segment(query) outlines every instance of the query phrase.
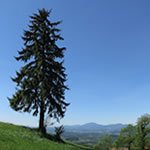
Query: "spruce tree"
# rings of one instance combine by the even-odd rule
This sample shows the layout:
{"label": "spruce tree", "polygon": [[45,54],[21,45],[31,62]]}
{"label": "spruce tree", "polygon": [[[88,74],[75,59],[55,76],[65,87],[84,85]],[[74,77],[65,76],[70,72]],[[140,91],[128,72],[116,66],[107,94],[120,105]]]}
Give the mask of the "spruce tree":
{"label": "spruce tree", "polygon": [[34,117],[35,116],[39,115],[39,129],[44,135],[46,131],[44,126],[44,122],[45,114],[47,114],[51,117],[59,121],[60,118],[64,117],[65,112],[66,108],[69,104],[65,102],[65,90],[69,89],[65,84],[66,78],[65,69],[63,65],[64,51],[67,49],[64,47],[59,47],[56,42],[63,39],[60,34],[60,29],[55,27],[61,23],[61,21],[55,22],[52,23],[49,19],[49,16],[51,12],[44,9],[38,11],[38,13],[33,14],[30,18],[30,22],[29,29],[24,31],[24,35],[22,38],[24,42],[24,47],[21,51],[17,51],[19,56],[15,57],[17,61],[23,61],[24,65],[19,72],[16,72],[16,77],[11,79],[17,84],[15,94],[10,98],[8,98],[10,105],[15,111],[32,112]]}

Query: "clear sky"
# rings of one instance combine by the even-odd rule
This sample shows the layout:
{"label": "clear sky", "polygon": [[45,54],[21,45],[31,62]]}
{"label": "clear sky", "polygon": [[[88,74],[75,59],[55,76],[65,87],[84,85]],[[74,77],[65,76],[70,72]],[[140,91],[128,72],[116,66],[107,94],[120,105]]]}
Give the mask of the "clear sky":
{"label": "clear sky", "polygon": [[69,86],[70,90],[66,92],[66,101],[71,103],[67,110],[65,117],[61,122],[63,124],[83,124],[89,122],[95,122],[100,124],[127,123],[136,123],[137,118],[146,113],[150,113],[150,0],[12,0],[0,0],[0,51],[0,68],[1,72],[0,77],[0,121],[10,122],[16,124],[38,126],[38,118],[32,116],[32,114],[15,112],[10,108],[7,98],[11,96],[15,91],[15,84],[11,81],[10,77],[15,76],[15,71],[19,69],[22,65],[13,58],[17,55],[17,50],[21,50],[23,46],[23,42],[21,38],[24,29],[27,29],[27,24],[29,24],[29,16],[36,12],[38,8],[52,9],[50,20],[54,21],[63,20],[63,23],[58,27],[63,30],[61,33],[65,40],[61,44],[67,48],[65,55],[65,62],[66,72],[68,75],[67,85]]}

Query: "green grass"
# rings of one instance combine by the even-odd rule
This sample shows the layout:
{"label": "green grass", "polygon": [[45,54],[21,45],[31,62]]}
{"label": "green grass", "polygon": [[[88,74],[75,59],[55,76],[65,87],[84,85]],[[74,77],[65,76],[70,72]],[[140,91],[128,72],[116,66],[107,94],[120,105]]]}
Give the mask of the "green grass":
{"label": "green grass", "polygon": [[65,143],[70,145],[78,147],[82,150],[93,150],[93,148],[84,146],[85,145],[81,145],[69,142],[70,141],[65,141]]}
{"label": "green grass", "polygon": [[10,124],[0,122],[0,150],[88,150],[89,148],[79,145],[74,144],[69,142],[66,142],[66,144],[58,143],[47,139],[42,137],[42,136],[39,132],[32,130],[28,128],[23,127]]}

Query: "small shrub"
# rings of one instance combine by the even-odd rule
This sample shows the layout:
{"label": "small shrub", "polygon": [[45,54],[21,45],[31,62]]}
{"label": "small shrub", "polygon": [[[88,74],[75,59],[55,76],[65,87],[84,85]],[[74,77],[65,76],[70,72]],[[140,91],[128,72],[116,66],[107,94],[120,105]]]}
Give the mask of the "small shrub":
{"label": "small shrub", "polygon": [[61,136],[64,132],[64,128],[62,124],[60,127],[55,127],[55,136],[57,141],[62,141],[61,138]]}

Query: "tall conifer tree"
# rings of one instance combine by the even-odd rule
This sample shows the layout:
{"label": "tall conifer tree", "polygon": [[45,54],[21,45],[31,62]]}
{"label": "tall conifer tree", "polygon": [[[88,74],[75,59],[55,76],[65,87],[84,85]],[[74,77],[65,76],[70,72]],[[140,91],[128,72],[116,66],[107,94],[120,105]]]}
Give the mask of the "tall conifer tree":
{"label": "tall conifer tree", "polygon": [[18,51],[18,56],[16,58],[17,61],[23,61],[25,65],[21,69],[19,72],[16,72],[16,77],[12,78],[13,81],[17,83],[16,91],[12,98],[8,98],[10,105],[15,111],[32,112],[34,116],[39,115],[39,129],[44,135],[45,131],[44,123],[45,113],[47,113],[51,117],[57,119],[57,121],[65,115],[66,108],[69,104],[64,101],[65,97],[65,92],[68,88],[65,84],[66,78],[65,69],[63,65],[64,52],[66,48],[64,47],[60,47],[56,44],[58,40],[64,40],[60,35],[60,30],[56,26],[62,22],[54,22],[52,23],[49,19],[50,11],[43,9],[38,11],[38,13],[30,16],[31,20],[30,21],[29,30],[24,31],[24,35],[22,38],[24,41],[24,48],[20,51]]}

